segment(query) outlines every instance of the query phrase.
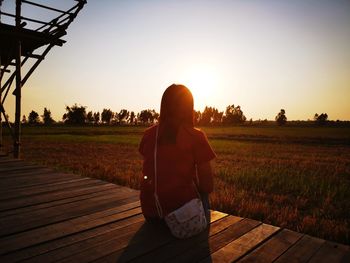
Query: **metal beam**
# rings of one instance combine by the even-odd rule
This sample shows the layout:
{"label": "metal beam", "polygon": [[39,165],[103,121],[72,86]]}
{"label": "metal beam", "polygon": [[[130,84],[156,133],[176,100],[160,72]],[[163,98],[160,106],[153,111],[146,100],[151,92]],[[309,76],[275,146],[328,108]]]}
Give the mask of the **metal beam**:
{"label": "metal beam", "polygon": [[64,14],[70,14],[69,12],[61,10],[47,6],[43,5],[33,2],[25,0],[22,0],[22,3],[24,3],[39,7],[50,10],[58,12]]}
{"label": "metal beam", "polygon": [[7,69],[1,68],[0,67],[1,74],[6,73],[10,73],[11,71]]}
{"label": "metal beam", "polygon": [[41,58],[37,60],[31,68],[27,73],[23,79],[21,83],[22,87],[24,85],[30,76],[41,62],[45,57],[50,50],[54,45],[55,44],[50,44],[41,55]]}

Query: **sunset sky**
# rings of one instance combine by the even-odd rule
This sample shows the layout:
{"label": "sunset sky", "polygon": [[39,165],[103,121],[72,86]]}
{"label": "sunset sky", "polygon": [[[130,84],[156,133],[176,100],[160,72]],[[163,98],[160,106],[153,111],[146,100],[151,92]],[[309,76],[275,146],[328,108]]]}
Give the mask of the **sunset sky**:
{"label": "sunset sky", "polygon": [[[302,120],[311,119],[315,113],[327,112],[330,119],[350,120],[350,1],[346,0],[255,0],[172,0],[143,0],[105,1],[90,0],[68,30],[68,35],[63,38],[68,42],[62,47],[54,47],[23,88],[23,104],[22,111],[27,117],[32,108],[41,115],[44,107],[50,109],[55,120],[61,120],[66,105],[77,103],[87,107],[87,111],[101,111],[104,107],[118,112],[124,108],[138,112],[147,108],[159,110],[161,96],[166,87],[174,83],[183,83],[193,92],[196,109],[202,111],[205,105],[214,106],[221,110],[230,104],[239,105],[248,119],[273,119],[281,108],[285,109],[287,118],[291,120]],[[12,95],[4,106],[13,121],[14,100]],[[58,7],[71,6],[74,1],[35,1],[49,2]],[[11,9],[13,0],[4,0],[3,5],[4,11]],[[27,16],[37,17],[42,15],[27,9]]]}

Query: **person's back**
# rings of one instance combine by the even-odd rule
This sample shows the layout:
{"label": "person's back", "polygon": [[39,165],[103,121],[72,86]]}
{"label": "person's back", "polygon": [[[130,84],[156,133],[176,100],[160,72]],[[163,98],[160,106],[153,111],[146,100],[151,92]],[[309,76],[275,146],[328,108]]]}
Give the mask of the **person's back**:
{"label": "person's back", "polygon": [[[211,171],[204,173],[199,173],[197,178],[197,168],[208,163],[215,155],[208,143],[205,134],[201,131],[193,128],[181,127],[178,131],[175,143],[164,144],[158,145],[157,156],[157,192],[164,215],[168,214],[194,198],[198,198],[198,192],[209,194],[213,189],[213,180]],[[146,130],[139,149],[144,158],[143,173],[143,178],[141,182],[141,195],[140,195],[142,210],[146,218],[157,218],[158,215],[155,203],[154,194],[155,187],[154,182],[154,151],[156,140],[156,133],[157,125]]]}
{"label": "person's back", "polygon": [[[163,94],[159,124],[152,127],[146,130],[139,146],[139,150],[144,159],[143,166],[143,177],[141,181],[141,192],[140,197],[142,210],[146,219],[160,219],[161,216],[165,216],[191,200],[198,197],[199,194],[206,199],[203,204],[205,208],[209,209],[209,205],[207,196],[213,189],[213,177],[210,162],[215,156],[204,133],[193,127],[193,99],[191,93],[185,86],[172,84]],[[157,197],[155,197],[155,164],[156,162],[157,188]],[[155,163],[155,147],[157,143],[156,159]]]}

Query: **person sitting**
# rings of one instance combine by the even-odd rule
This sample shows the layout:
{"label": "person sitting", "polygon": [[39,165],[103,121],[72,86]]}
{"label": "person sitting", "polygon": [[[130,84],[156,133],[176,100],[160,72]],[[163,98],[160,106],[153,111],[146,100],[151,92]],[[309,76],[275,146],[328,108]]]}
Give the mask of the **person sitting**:
{"label": "person sitting", "polygon": [[[193,97],[189,89],[183,85],[173,84],[166,89],[162,97],[159,122],[155,125],[147,129],[144,133],[139,146],[139,151],[143,157],[143,164],[140,197],[142,212],[147,221],[156,222],[162,221],[163,217],[182,206],[199,195],[202,201],[208,223],[210,223],[209,200],[208,196],[213,190],[213,171],[211,162],[216,156],[210,145],[204,132],[198,129],[194,128],[194,120]],[[157,176],[155,179],[155,145],[157,142],[156,167]],[[158,193],[155,195],[155,188]]]}

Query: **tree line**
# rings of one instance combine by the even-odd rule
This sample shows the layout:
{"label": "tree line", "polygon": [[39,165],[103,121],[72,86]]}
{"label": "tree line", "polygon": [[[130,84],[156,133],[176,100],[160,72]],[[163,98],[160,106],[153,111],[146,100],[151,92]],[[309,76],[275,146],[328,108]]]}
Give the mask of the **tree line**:
{"label": "tree line", "polygon": [[[152,110],[148,109],[142,110],[141,112],[137,113],[123,109],[118,112],[114,112],[110,109],[104,109],[101,113],[99,112],[87,111],[85,106],[75,104],[71,106],[66,106],[66,111],[63,115],[61,121],[58,122],[73,125],[79,125],[90,124],[99,125],[103,124],[108,125],[137,124],[151,124],[156,122],[159,118],[159,114],[153,108]],[[40,124],[49,125],[53,124],[57,122],[52,118],[51,111],[44,107],[44,111],[42,115],[39,115],[39,113],[33,110],[29,114],[27,118],[24,114],[22,118],[22,123],[25,124],[36,125]]]}
{"label": "tree line", "polygon": [[[71,125],[83,125],[87,124],[92,125],[148,125],[156,123],[160,114],[153,109],[145,109],[138,113],[126,109],[122,109],[118,112],[114,112],[110,109],[104,109],[100,112],[87,111],[87,107],[76,104],[65,108],[66,112],[62,115],[62,120],[58,122]],[[218,108],[206,106],[203,111],[194,111],[194,121],[195,125],[226,125],[242,124],[248,121],[247,120],[240,106],[232,104],[226,107],[225,111],[219,111]],[[39,125],[37,124],[51,125],[57,122],[52,118],[51,111],[45,107],[42,115],[33,110],[29,113],[28,118],[23,114],[22,124]],[[282,108],[277,114],[275,118],[276,125],[284,126],[287,122],[286,111]],[[316,124],[323,125],[327,123],[328,119],[327,113],[316,114],[312,117]],[[252,118],[247,122],[252,123]]]}

